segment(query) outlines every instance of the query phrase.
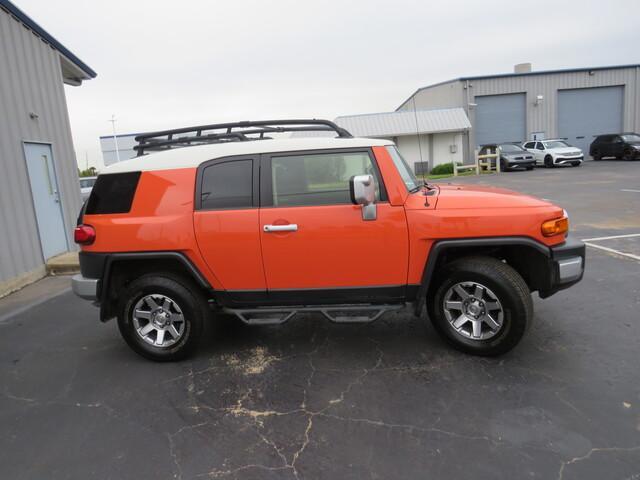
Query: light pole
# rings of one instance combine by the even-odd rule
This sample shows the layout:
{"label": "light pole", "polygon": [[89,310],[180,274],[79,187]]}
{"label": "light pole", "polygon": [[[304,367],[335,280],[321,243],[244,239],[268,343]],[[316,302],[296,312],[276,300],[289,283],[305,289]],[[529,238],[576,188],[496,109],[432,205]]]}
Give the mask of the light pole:
{"label": "light pole", "polygon": [[115,125],[116,122],[115,115],[112,114],[112,118],[108,121],[112,123],[113,135],[113,140],[114,138],[116,152],[117,162],[120,162],[120,158],[118,145],[116,132]]}

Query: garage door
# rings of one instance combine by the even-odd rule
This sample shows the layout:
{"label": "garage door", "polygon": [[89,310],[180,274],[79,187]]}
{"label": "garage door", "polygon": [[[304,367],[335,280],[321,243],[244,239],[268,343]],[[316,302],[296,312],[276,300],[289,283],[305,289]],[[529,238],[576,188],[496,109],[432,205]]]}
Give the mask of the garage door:
{"label": "garage door", "polygon": [[566,138],[569,143],[582,149],[584,153],[588,156],[589,146],[594,136],[609,133],[622,132],[623,124],[623,109],[624,87],[619,85],[614,87],[608,87],[562,90],[558,91],[558,135],[562,138]]}
{"label": "garage door", "polygon": [[475,118],[476,144],[481,145],[492,143],[515,142],[523,142],[526,138],[526,100],[525,93],[517,94],[482,96],[475,96],[476,109]]}

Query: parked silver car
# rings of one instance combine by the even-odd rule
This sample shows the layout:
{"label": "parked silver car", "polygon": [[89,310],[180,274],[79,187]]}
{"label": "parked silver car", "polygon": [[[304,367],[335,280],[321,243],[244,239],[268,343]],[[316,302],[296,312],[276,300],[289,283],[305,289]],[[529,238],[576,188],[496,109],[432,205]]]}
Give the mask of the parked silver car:
{"label": "parked silver car", "polygon": [[94,177],[81,177],[79,180],[80,185],[81,197],[83,202],[88,198],[96,181],[97,177],[93,176]]}

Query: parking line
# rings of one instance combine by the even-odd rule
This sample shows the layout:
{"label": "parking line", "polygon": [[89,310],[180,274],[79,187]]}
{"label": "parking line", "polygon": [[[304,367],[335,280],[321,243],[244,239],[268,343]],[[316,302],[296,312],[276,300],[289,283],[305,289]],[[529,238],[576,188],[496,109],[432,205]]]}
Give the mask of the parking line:
{"label": "parking line", "polygon": [[621,191],[626,192],[640,193],[640,190],[630,189],[621,189]]}
{"label": "parking line", "polygon": [[640,261],[640,256],[635,255],[627,253],[621,252],[617,250],[599,245],[589,243],[585,241],[585,244],[590,247],[598,249],[621,256],[633,259],[633,260]]}
{"label": "parking line", "polygon": [[634,233],[636,234],[616,235],[617,236],[600,237],[594,238],[584,239],[581,241],[587,242],[600,241],[616,239],[627,238],[640,237],[640,233]]}

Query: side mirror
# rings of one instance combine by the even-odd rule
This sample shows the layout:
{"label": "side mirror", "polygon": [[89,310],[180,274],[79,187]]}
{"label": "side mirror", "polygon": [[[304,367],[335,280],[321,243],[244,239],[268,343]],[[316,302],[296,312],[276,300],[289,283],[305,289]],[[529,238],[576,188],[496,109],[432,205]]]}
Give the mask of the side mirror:
{"label": "side mirror", "polygon": [[377,208],[375,204],[375,183],[372,175],[356,175],[351,178],[349,183],[350,187],[350,192],[352,203],[358,205],[362,205],[362,219],[366,221],[371,220],[376,220],[377,216]]}

